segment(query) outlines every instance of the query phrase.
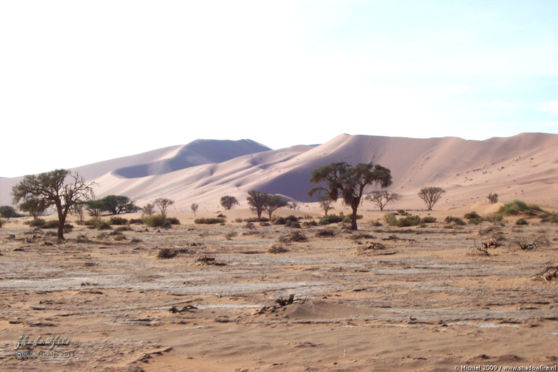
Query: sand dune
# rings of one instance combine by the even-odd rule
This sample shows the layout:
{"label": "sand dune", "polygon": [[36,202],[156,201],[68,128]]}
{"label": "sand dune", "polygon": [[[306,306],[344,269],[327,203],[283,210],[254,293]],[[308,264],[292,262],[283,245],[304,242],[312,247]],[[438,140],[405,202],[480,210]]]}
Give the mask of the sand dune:
{"label": "sand dune", "polygon": [[[185,211],[192,202],[196,202],[209,211],[217,210],[219,198],[225,194],[237,196],[244,207],[247,190],[254,189],[281,194],[294,200],[310,202],[307,192],[312,186],[308,180],[312,170],[335,161],[378,163],[391,169],[394,183],[390,189],[401,194],[403,198],[392,207],[411,208],[422,208],[422,202],[415,195],[422,186],[431,185],[443,186],[447,191],[438,207],[449,208],[484,202],[489,192],[497,192],[503,200],[519,198],[552,206],[558,206],[558,169],[558,135],[538,133],[525,133],[512,137],[473,141],[450,137],[421,139],[342,134],[319,146],[296,146],[284,149],[262,151],[266,148],[252,141],[234,142],[232,146],[218,146],[215,141],[197,142],[188,145],[172,147],[130,157],[94,164],[76,169],[82,174],[97,183],[96,193],[100,196],[111,193],[128,195],[141,204],[162,196],[174,199],[176,211]],[[15,179],[2,179],[0,183],[0,203],[9,203],[9,189]],[[236,156],[244,151],[250,154]]]}

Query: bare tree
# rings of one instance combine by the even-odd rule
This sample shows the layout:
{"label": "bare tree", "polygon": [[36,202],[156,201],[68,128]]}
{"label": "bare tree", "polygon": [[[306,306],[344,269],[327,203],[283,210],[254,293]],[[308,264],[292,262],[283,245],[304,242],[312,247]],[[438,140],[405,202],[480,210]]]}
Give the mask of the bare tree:
{"label": "bare tree", "polygon": [[175,201],[165,198],[159,198],[154,201],[154,205],[159,208],[160,212],[164,219],[165,217],[166,219],[166,212],[169,206],[173,205]]}
{"label": "bare tree", "polygon": [[398,194],[387,191],[373,191],[365,197],[365,199],[371,201],[377,205],[381,212],[382,211],[383,211],[385,207],[390,201],[396,200],[400,199]]}
{"label": "bare tree", "polygon": [[[75,204],[81,203],[94,197],[93,190],[93,182],[85,182],[84,178],[75,173],[72,173],[68,170],[61,169],[39,174],[38,176],[32,175],[25,176],[23,180],[17,184],[12,189],[12,194],[15,205],[22,200],[27,200],[31,198],[43,200],[49,205],[55,205],[58,216],[58,240],[64,240],[64,226],[68,213]],[[65,182],[67,177],[70,178],[69,182]]]}
{"label": "bare tree", "polygon": [[445,190],[439,187],[429,186],[430,187],[425,187],[421,189],[418,195],[425,203],[428,211],[432,210],[433,206],[438,202]]}
{"label": "bare tree", "polygon": [[200,206],[196,203],[192,203],[190,207],[195,217],[197,211],[199,207]]}

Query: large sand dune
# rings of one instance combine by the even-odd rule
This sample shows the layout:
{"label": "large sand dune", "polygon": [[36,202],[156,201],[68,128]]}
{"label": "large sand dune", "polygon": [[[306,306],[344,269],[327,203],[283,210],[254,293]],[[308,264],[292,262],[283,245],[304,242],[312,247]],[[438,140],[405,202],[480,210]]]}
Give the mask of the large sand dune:
{"label": "large sand dune", "polygon": [[[552,206],[558,206],[558,169],[558,135],[537,133],[525,133],[512,137],[473,141],[450,137],[423,139],[393,137],[341,135],[319,146],[296,146],[284,149],[263,151],[265,147],[254,142],[228,143],[209,141],[157,150],[153,152],[77,168],[80,173],[97,183],[97,194],[101,196],[111,193],[128,195],[141,204],[162,196],[174,199],[176,211],[186,210],[191,202],[197,202],[206,210],[215,210],[222,195],[236,195],[244,206],[246,191],[253,189],[282,194],[294,200],[310,202],[307,192],[312,186],[308,180],[312,170],[335,161],[378,163],[391,169],[394,183],[390,189],[404,196],[392,207],[421,208],[423,203],[415,195],[422,186],[433,185],[444,187],[447,191],[438,207],[448,208],[484,202],[489,192],[497,192],[502,200],[520,198]],[[0,203],[9,203],[9,189],[16,179],[1,179],[0,184]],[[248,154],[235,156],[243,152]]]}

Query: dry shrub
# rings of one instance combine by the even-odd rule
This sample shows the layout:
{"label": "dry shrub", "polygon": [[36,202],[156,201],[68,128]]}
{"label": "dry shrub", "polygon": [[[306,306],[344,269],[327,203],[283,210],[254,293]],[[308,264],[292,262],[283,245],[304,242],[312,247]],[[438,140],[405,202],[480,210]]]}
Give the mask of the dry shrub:
{"label": "dry shrub", "polygon": [[308,240],[305,234],[300,231],[294,231],[290,233],[279,238],[279,241],[283,243],[296,242],[304,242],[308,241]]}
{"label": "dry shrub", "polygon": [[274,244],[269,248],[268,252],[274,254],[276,254],[288,252],[288,250],[281,245],[279,244]]}
{"label": "dry shrub", "polygon": [[336,234],[334,230],[328,229],[321,229],[316,232],[316,237],[334,237]]}
{"label": "dry shrub", "polygon": [[167,259],[174,258],[178,253],[175,249],[167,248],[163,248],[159,250],[157,257],[160,259]]}

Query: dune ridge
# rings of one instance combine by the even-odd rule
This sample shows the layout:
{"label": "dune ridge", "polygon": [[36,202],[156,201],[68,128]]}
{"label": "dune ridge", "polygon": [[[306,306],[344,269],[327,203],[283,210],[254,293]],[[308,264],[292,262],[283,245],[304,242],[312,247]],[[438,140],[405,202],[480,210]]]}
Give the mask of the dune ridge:
{"label": "dune ridge", "polygon": [[[558,135],[541,133],[523,133],[512,137],[492,138],[482,141],[466,140],[453,137],[431,138],[426,139],[342,134],[321,145],[312,146],[300,145],[273,151],[253,141],[245,140],[238,147],[236,141],[195,141],[189,145],[166,148],[135,156],[107,161],[76,168],[85,177],[96,182],[96,192],[98,196],[109,194],[125,194],[142,204],[162,196],[174,199],[176,212],[187,210],[192,202],[197,202],[209,211],[219,207],[219,198],[226,194],[236,196],[241,202],[241,207],[247,207],[245,199],[247,190],[254,189],[280,194],[301,202],[311,202],[306,192],[313,186],[309,182],[311,170],[338,160],[350,163],[367,162],[378,163],[391,169],[394,183],[389,189],[401,194],[403,198],[391,207],[422,208],[422,202],[415,195],[421,187],[429,185],[441,186],[447,190],[437,207],[450,208],[485,202],[489,192],[497,192],[502,200],[519,198],[551,206],[558,206]],[[16,179],[1,179],[0,184],[0,203],[9,204],[9,190]],[[236,156],[239,151],[252,152]]]}

